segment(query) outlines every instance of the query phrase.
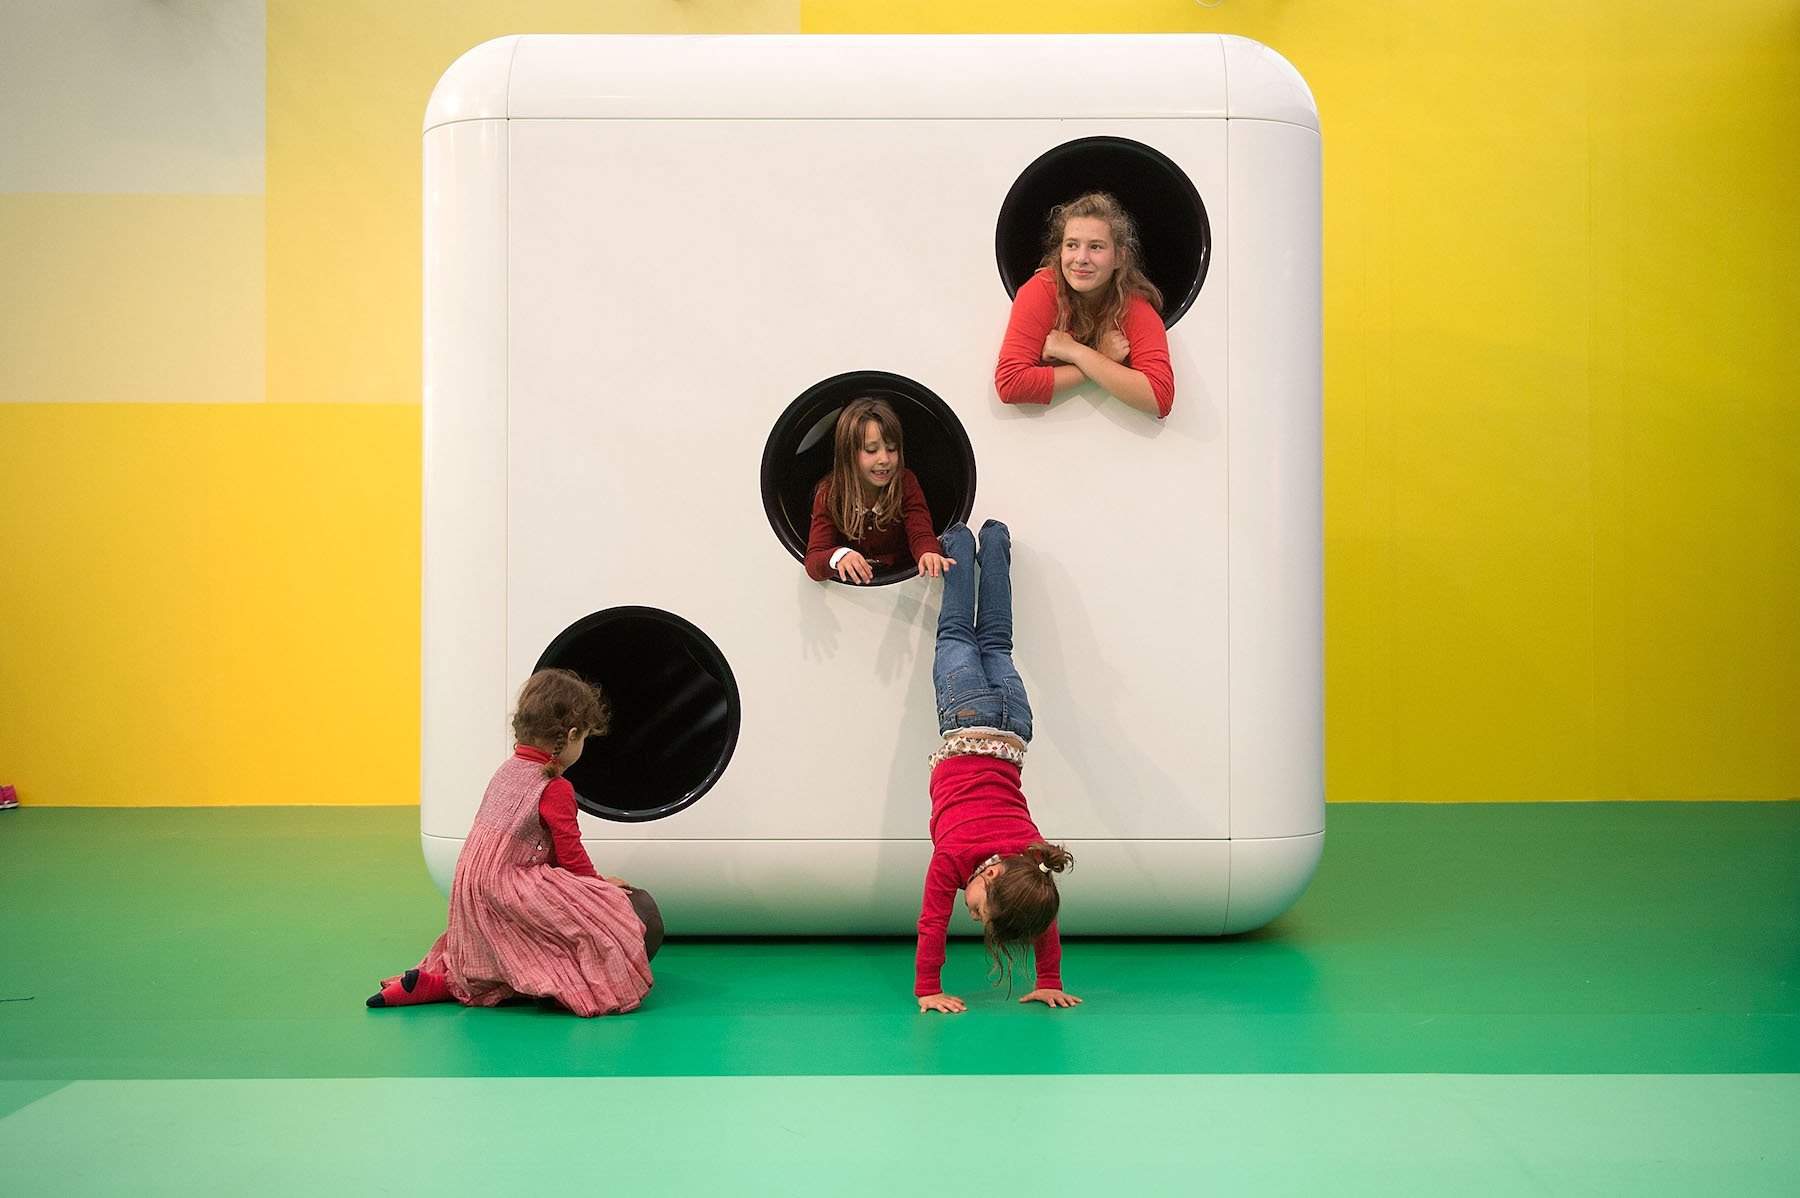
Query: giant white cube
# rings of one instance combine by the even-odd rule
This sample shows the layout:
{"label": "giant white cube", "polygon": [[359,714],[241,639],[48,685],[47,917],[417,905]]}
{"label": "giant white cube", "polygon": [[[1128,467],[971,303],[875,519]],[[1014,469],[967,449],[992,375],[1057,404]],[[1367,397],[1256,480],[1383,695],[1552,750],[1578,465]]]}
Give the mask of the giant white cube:
{"label": "giant white cube", "polygon": [[[940,398],[974,460],[971,524],[999,516],[1013,527],[1017,660],[1036,714],[1023,780],[1039,827],[1078,857],[1062,888],[1067,933],[1218,933],[1256,927],[1287,909],[1314,873],[1323,841],[1322,612],[1320,434],[1320,135],[1310,93],[1283,58],[1243,38],[1195,37],[508,37],[470,50],[438,83],[425,124],[425,450],[422,836],[432,876],[446,888],[487,777],[510,749],[509,703],[552,646],[584,645],[586,670],[621,695],[619,760],[653,760],[674,801],[582,822],[596,864],[655,891],[674,933],[907,933],[914,923],[929,846],[926,757],[937,741],[930,668],[940,584],[918,579],[865,589],[808,580],[766,512],[763,459],[790,404],[835,375],[884,372]],[[1186,185],[1204,210],[1204,273],[1169,332],[1177,401],[1162,424],[1094,392],[1031,410],[1001,404],[991,378],[1011,299],[996,255],[998,215],[1016,187],[1053,177],[1069,146],[1095,146],[1142,188]],[[576,787],[596,811],[608,807],[605,763]],[[616,638],[594,649],[589,624]]]}

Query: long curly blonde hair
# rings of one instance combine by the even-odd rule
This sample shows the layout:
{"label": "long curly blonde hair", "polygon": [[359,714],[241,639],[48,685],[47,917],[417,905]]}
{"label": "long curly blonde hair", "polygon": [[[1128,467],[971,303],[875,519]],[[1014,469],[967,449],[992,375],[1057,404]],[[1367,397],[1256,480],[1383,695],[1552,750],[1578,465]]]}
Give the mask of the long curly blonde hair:
{"label": "long curly blonde hair", "polygon": [[[1049,267],[1056,292],[1056,326],[1084,345],[1097,348],[1102,334],[1121,327],[1132,296],[1143,296],[1160,315],[1164,302],[1162,294],[1142,271],[1142,253],[1135,222],[1114,197],[1104,192],[1090,192],[1052,209],[1048,218],[1045,256],[1039,267]],[[1079,299],[1061,271],[1061,247],[1069,221],[1085,217],[1106,221],[1115,250],[1115,269],[1103,293],[1093,299]]]}

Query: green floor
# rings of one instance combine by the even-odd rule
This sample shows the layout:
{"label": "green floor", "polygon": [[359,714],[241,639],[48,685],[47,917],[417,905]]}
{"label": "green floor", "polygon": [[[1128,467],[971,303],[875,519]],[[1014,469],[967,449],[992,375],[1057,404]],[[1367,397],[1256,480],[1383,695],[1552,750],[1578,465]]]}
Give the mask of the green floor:
{"label": "green floor", "polygon": [[[1065,954],[1065,982],[1088,1001],[1074,1012],[1021,1007],[983,986],[979,946],[953,942],[946,983],[974,1001],[964,1017],[919,1016],[911,1003],[910,941],[671,942],[657,961],[657,987],[636,1015],[590,1021],[531,1009],[366,1011],[360,1000],[441,931],[443,901],[423,875],[414,809],[21,810],[0,815],[0,1188],[7,1194],[316,1193],[489,1192],[580,1175],[650,1193],[882,1194],[1014,1180],[1038,1193],[1784,1194],[1800,1186],[1800,803],[1384,806],[1333,806],[1324,868],[1296,909],[1265,932],[1223,941],[1073,941]],[[672,932],[680,928],[680,895],[659,892]],[[1080,902],[1080,871],[1066,883],[1066,902]]]}

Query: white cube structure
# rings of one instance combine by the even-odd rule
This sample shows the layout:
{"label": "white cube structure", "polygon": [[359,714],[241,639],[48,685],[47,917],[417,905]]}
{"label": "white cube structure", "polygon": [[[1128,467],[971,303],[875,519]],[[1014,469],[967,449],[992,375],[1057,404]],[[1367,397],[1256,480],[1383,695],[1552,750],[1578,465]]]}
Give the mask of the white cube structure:
{"label": "white cube structure", "polygon": [[[1078,858],[1062,885],[1066,933],[1216,934],[1254,928],[1286,910],[1314,873],[1323,842],[1320,134],[1311,94],[1283,58],[1243,38],[1188,36],[771,37],[517,36],[477,46],[449,69],[430,100],[425,127],[425,440],[422,838],[432,876],[445,888],[487,779],[509,750],[508,705],[551,646],[574,644],[596,620],[616,639],[588,653],[589,672],[628,701],[690,687],[709,735],[687,747],[680,700],[641,721],[630,754],[654,746],[675,801],[582,822],[596,865],[654,890],[672,933],[897,933],[913,930],[929,850],[926,756],[938,742],[930,672],[940,584],[918,578],[867,588],[810,581],[772,523],[763,463],[789,406],[828,379],[895,376],[942,400],[973,458],[971,526],[997,516],[1013,527],[1016,655],[1036,716],[1023,778],[1037,824]],[[1091,391],[1031,410],[1000,403],[992,375],[1011,300],[997,221],[1036,163],[1038,192],[1185,188],[1206,244],[1159,247],[1198,262],[1201,274],[1168,287],[1176,406],[1161,424]],[[670,655],[676,682],[658,682],[658,654]],[[605,780],[576,788],[605,808]]]}

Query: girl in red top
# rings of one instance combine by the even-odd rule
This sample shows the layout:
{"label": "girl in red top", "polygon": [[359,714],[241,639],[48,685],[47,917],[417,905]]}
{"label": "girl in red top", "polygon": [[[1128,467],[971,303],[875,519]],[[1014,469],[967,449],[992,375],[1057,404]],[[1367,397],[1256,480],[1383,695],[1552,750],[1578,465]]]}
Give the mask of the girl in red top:
{"label": "girl in red top", "polygon": [[840,415],[834,432],[834,469],[816,488],[804,566],[810,578],[822,582],[834,571],[840,581],[866,585],[873,579],[876,568],[916,562],[918,574],[939,577],[949,563],[932,529],[929,509],[916,476],[904,467],[902,427],[892,407],[884,400],[865,396],[851,402]]}
{"label": "girl in red top", "polygon": [[513,722],[516,750],[492,777],[456,866],[446,929],[417,968],[387,980],[366,1005],[376,1008],[448,1001],[487,1007],[517,996],[552,1000],[584,1017],[634,1010],[653,983],[649,963],[662,939],[662,921],[649,893],[597,874],[579,838],[574,790],[561,773],[579,759],[587,736],[606,732],[610,712],[599,690],[568,670],[550,669],[534,673],[521,691]]}
{"label": "girl in red top", "polygon": [[1131,218],[1110,194],[1089,193],[1050,211],[1046,254],[1040,269],[1017,292],[995,372],[995,386],[1003,403],[1042,404],[1090,381],[1140,411],[1164,419],[1172,408],[1175,390],[1166,333],[1159,314],[1163,301],[1160,292],[1143,273],[1137,234]]}
{"label": "girl in red top", "polygon": [[926,875],[916,948],[915,995],[921,1011],[964,1012],[964,1001],[942,991],[946,927],[959,889],[970,917],[981,923],[995,975],[1009,976],[1013,948],[1032,945],[1037,983],[1019,1002],[1039,1001],[1053,1007],[1071,1007],[1082,1000],[1062,990],[1057,916],[1059,896],[1054,876],[1073,864],[1068,850],[1046,843],[1033,822],[1021,785],[1022,760],[1032,734],[1032,715],[1025,689],[1013,662],[1009,529],[992,519],[981,528],[979,549],[965,524],[955,524],[942,535],[946,550],[970,566],[946,571],[932,674],[943,742],[931,758],[930,782],[932,858]]}

